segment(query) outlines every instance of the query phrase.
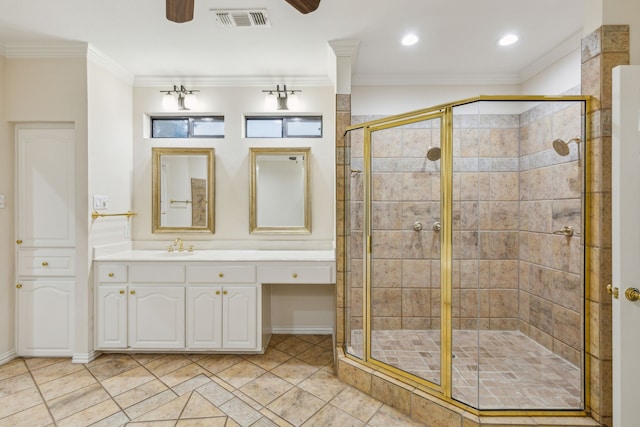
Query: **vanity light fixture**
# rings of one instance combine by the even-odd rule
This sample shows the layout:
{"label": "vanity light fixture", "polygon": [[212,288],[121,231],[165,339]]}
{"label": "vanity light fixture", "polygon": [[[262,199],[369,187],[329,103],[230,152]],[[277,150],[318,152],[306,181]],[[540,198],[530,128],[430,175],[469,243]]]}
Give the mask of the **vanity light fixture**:
{"label": "vanity light fixture", "polygon": [[273,108],[277,108],[277,110],[288,110],[289,108],[288,102],[291,102],[293,108],[296,101],[297,93],[301,92],[301,90],[295,90],[287,89],[286,84],[281,87],[277,84],[276,89],[261,90],[265,95],[265,102],[268,107]]}
{"label": "vanity light fixture", "polygon": [[162,91],[161,92],[166,94],[163,97],[163,106],[165,109],[176,110],[174,109],[183,110],[189,110],[193,108],[197,105],[197,98],[194,92],[199,92],[199,90],[186,89],[183,85],[178,86],[174,85],[172,90]]}

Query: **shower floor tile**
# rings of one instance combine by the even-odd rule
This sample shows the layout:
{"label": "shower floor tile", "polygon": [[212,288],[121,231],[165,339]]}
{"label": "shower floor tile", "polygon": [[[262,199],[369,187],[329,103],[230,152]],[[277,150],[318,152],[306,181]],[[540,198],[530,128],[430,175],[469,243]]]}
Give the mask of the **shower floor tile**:
{"label": "shower floor tile", "polygon": [[[556,355],[518,331],[488,331],[454,330],[452,344],[453,357],[452,366],[452,394],[454,399],[479,409],[490,410],[580,409],[583,405],[581,397],[581,373],[579,368]],[[372,334],[372,358],[437,384],[440,378],[440,330],[374,330]],[[363,342],[361,330],[352,331],[352,341],[348,353],[363,358]]]}

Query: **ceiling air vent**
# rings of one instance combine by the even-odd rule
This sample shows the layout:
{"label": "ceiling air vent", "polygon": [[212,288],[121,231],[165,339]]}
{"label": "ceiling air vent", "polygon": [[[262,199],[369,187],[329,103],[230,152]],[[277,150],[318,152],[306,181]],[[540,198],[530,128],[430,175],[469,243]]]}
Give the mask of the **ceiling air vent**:
{"label": "ceiling air vent", "polygon": [[240,9],[222,10],[210,9],[215,14],[218,25],[225,28],[242,27],[270,27],[270,23],[267,15],[266,10],[258,10],[254,9],[248,10]]}

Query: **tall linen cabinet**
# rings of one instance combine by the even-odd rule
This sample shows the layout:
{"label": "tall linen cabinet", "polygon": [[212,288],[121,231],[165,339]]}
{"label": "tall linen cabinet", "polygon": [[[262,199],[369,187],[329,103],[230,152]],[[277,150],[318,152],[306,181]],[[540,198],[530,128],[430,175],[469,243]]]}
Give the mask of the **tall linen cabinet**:
{"label": "tall linen cabinet", "polygon": [[18,356],[72,356],[74,349],[74,290],[76,281],[75,258],[75,230],[74,207],[75,203],[74,166],[75,132],[71,126],[56,126],[47,124],[41,126],[21,125],[16,128],[16,268],[17,350]]}

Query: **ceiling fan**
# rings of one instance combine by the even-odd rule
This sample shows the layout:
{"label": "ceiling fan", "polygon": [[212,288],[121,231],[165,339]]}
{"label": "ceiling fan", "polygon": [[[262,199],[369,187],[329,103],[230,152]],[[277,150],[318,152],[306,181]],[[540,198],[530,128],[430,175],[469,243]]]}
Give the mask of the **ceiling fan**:
{"label": "ceiling fan", "polygon": [[[168,20],[179,23],[187,22],[193,20],[194,10],[194,0],[166,0],[166,16]],[[284,0],[301,13],[303,14],[307,14],[316,10],[319,6],[320,0]]]}

